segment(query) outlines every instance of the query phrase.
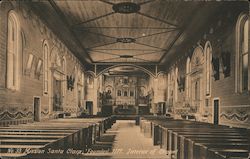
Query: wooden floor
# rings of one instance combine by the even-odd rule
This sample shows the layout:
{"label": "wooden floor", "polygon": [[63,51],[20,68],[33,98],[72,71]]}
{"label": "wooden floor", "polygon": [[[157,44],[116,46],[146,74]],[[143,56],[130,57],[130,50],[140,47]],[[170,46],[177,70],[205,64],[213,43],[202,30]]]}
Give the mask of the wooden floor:
{"label": "wooden floor", "polygon": [[[150,138],[145,137],[140,131],[140,127],[135,125],[135,121],[127,120],[123,120],[125,121],[118,121],[116,125],[112,128],[118,132],[114,142],[113,155],[113,158],[155,158],[166,158],[166,154],[165,151],[158,146],[153,146],[153,140]],[[123,152],[122,153],[118,153],[119,151],[119,150]],[[116,153],[114,153],[114,152],[118,152]]]}
{"label": "wooden floor", "polygon": [[[93,152],[97,152],[97,153],[91,153],[90,156],[97,156],[102,157],[106,156],[106,158],[112,158],[117,159],[122,158],[122,159],[126,158],[131,159],[139,158],[144,159],[153,159],[162,158],[166,159],[167,158],[166,153],[167,152],[162,149],[160,149],[160,146],[153,146],[153,142],[151,138],[145,137],[140,131],[140,127],[135,125],[135,120],[117,120],[115,124],[104,134],[101,140],[101,141],[96,143],[97,145],[92,148]],[[99,153],[98,152],[98,150],[104,150],[108,152]]]}

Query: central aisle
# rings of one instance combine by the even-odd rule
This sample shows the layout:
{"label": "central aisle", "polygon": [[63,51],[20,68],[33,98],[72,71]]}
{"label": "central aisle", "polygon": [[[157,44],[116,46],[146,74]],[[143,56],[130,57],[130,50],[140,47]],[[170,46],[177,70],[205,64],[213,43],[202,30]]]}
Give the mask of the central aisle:
{"label": "central aisle", "polygon": [[153,146],[153,143],[152,138],[148,138],[144,137],[143,133],[140,132],[140,127],[135,125],[135,121],[133,120],[118,120],[112,127],[112,128],[107,131],[107,135],[109,133],[116,133],[116,135],[114,139],[112,155],[112,158],[163,158],[167,159],[166,151],[165,151],[158,146]]}

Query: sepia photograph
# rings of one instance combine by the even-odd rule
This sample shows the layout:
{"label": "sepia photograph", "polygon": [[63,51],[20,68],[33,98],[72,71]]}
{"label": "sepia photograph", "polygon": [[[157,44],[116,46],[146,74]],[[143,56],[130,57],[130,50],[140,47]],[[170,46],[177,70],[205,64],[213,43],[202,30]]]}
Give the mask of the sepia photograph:
{"label": "sepia photograph", "polygon": [[250,3],[246,0],[0,0],[0,159],[250,159],[250,88],[249,17]]}

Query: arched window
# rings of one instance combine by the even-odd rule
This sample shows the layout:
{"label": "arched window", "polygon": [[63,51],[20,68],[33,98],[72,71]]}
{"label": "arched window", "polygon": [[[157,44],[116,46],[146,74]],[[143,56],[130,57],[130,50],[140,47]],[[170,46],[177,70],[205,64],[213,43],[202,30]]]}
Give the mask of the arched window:
{"label": "arched window", "polygon": [[248,41],[249,40],[248,37],[248,26],[249,20],[248,20],[243,23],[242,36],[241,55],[240,60],[241,58],[242,72],[242,90],[248,90],[248,79],[249,81],[248,77],[249,63],[249,59],[248,44],[249,44]]}
{"label": "arched window", "polygon": [[190,79],[191,65],[190,59],[188,56],[186,64],[186,98],[188,99],[190,96]]}
{"label": "arched window", "polygon": [[205,45],[205,64],[206,80],[206,94],[207,96],[210,95],[211,91],[210,93],[211,89],[211,73],[212,69],[211,71],[212,65],[211,66],[212,52],[212,48],[210,42],[207,42]]}
{"label": "arched window", "polygon": [[249,18],[247,14],[241,14],[237,22],[236,29],[236,72],[236,92],[244,92],[248,90],[250,90],[250,81],[249,76],[250,72],[249,65],[249,52],[248,48],[249,40],[248,34],[249,36],[249,31],[248,26],[249,28],[249,22],[248,18]]}
{"label": "arched window", "polygon": [[7,88],[15,90],[18,90],[19,88],[19,77],[18,79],[19,73],[19,56],[21,40],[20,35],[20,26],[17,17],[13,11],[11,11],[9,12],[8,21],[8,32],[7,51]]}
{"label": "arched window", "polygon": [[49,57],[48,59],[49,53],[49,49],[47,41],[44,41],[43,46],[43,51],[44,67],[44,87],[43,85],[44,90],[44,94],[48,94],[48,75],[49,77],[48,65],[49,61],[48,63]]}

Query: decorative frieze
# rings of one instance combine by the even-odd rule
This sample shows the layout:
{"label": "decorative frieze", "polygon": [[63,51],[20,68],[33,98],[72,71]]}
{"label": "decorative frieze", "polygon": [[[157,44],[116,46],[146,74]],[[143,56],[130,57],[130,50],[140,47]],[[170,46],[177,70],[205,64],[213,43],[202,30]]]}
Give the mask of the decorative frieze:
{"label": "decorative frieze", "polygon": [[250,105],[236,105],[234,106],[221,106],[220,115],[220,122],[221,124],[225,124],[235,126],[247,125],[250,126],[250,116],[249,118],[250,110]]}
{"label": "decorative frieze", "polygon": [[19,106],[15,107],[17,106],[12,107],[14,106],[3,106],[5,107],[1,107],[0,112],[1,112],[0,115],[0,121],[7,120],[13,120],[27,118],[33,118],[33,111],[31,110],[31,106],[29,107],[19,108]]}

